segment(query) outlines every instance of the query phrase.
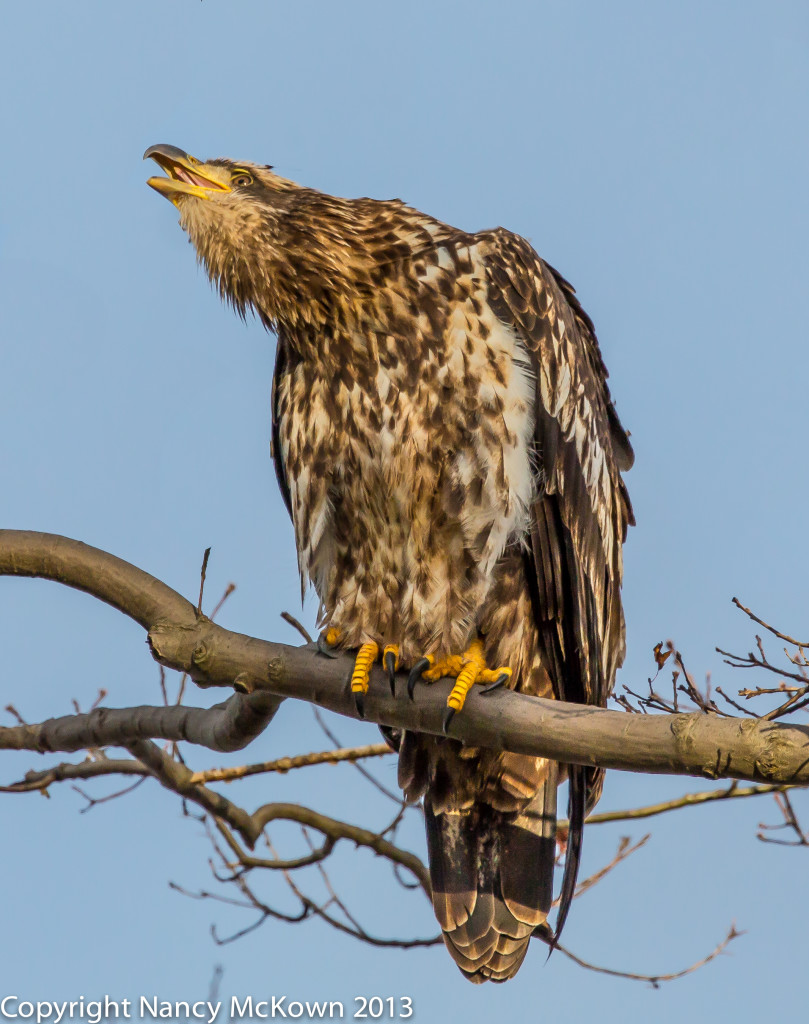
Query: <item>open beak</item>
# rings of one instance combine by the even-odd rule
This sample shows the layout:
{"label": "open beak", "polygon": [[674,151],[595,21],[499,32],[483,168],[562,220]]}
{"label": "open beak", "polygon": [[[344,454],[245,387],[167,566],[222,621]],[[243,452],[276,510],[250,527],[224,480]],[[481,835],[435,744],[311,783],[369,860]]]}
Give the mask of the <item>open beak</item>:
{"label": "open beak", "polygon": [[232,191],[228,185],[206,173],[200,161],[174,146],[161,144],[149,147],[144,154],[144,159],[152,158],[170,177],[155,176],[148,179],[147,184],[174,203],[186,195],[208,200],[215,195]]}

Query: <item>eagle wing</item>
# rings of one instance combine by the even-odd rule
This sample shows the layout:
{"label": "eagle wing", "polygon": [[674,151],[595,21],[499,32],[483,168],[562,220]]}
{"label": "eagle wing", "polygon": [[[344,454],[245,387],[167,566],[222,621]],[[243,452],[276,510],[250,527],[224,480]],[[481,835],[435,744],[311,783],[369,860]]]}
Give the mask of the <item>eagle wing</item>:
{"label": "eagle wing", "polygon": [[[532,510],[528,560],[540,646],[558,699],[604,706],[625,653],[625,630],[621,604],[622,546],[628,526],[634,522],[630,501],[619,472],[630,468],[634,458],[630,441],[616,414],[607,385],[607,375],[592,323],[581,307],[570,284],[539,257],[525,240],[502,229],[482,235],[490,305],[498,318],[515,330],[528,356],[536,382],[534,435],[536,494]],[[570,784],[570,830],[557,929],[560,933],[575,885],[586,806],[599,799],[602,773],[572,765],[568,772]]]}

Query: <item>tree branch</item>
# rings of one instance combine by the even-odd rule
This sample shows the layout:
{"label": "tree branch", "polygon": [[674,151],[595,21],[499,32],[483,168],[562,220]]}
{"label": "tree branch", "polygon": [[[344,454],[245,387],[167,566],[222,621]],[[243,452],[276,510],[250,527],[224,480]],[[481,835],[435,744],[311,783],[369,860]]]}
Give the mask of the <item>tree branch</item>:
{"label": "tree branch", "polygon": [[744,933],[736,930],[735,925],[732,925],[726,937],[715,948],[711,953],[683,970],[673,973],[654,975],[647,975],[611,969],[596,965],[582,959],[563,946],[557,944],[555,948],[578,965],[588,970],[618,978],[637,981],[647,982],[654,988],[659,988],[661,983],[676,980],[694,972],[707,964],[725,951],[729,943]]}
{"label": "tree branch", "polygon": [[[638,772],[736,778],[755,782],[809,784],[809,727],[764,720],[719,719],[711,714],[634,715],[530,697],[502,689],[485,696],[475,690],[462,713],[452,721],[452,735],[474,745],[548,757],[562,761]],[[114,556],[69,539],[33,532],[0,530],[0,574],[48,578],[85,591],[128,614],[146,629],[153,654],[162,665],[187,672],[199,686],[229,686],[246,695],[262,689],[280,697],[296,697],[352,718],[357,716],[345,682],[353,663],[349,655],[326,660],[311,646],[294,648],[229,632],[197,613],[193,605],[164,584]],[[451,682],[420,686],[415,703],[403,699],[404,675],[399,677],[398,696],[392,698],[382,671],[376,668],[364,711],[368,721],[441,736],[443,713]]]}
{"label": "tree branch", "polygon": [[131,754],[147,768],[164,787],[193,802],[240,834],[251,850],[267,824],[277,820],[293,821],[316,830],[328,839],[353,841],[355,845],[366,847],[383,857],[406,868],[415,876],[429,898],[431,894],[429,874],[424,864],[416,855],[400,849],[380,835],[360,827],[334,819],[297,804],[273,803],[262,805],[252,815],[220,794],[194,781],[194,773],[184,765],[175,760],[150,741],[138,740],[127,745]]}
{"label": "tree branch", "polygon": [[32,750],[39,752],[69,752],[81,749],[114,746],[127,746],[130,741],[144,739],[183,740],[221,752],[241,750],[260,734],[273,718],[283,700],[265,691],[256,691],[249,695],[235,694],[226,701],[205,710],[180,706],[144,706],[121,709],[97,708],[88,713],[60,717],[37,724],[22,724],[10,727],[0,727],[0,749]]}
{"label": "tree branch", "polygon": [[[745,787],[737,787],[734,782],[728,788],[706,792],[685,794],[677,798],[651,805],[624,810],[591,814],[586,820],[588,825],[641,819],[669,812],[674,810],[712,802],[778,793],[795,787],[788,785],[768,785]],[[560,827],[566,826],[567,822],[559,822]]]}

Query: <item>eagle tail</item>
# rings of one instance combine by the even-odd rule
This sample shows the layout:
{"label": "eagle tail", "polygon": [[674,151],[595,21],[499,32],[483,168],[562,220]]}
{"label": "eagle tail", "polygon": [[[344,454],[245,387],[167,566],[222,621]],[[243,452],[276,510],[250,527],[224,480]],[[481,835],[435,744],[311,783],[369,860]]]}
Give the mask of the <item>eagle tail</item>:
{"label": "eagle tail", "polygon": [[508,814],[479,803],[467,811],[434,813],[428,794],[424,803],[433,903],[446,946],[464,975],[475,984],[488,980],[503,982],[516,974],[526,954],[532,934],[545,923],[552,902],[556,839],[556,798],[559,766],[549,761],[547,777],[529,804],[518,814]]}

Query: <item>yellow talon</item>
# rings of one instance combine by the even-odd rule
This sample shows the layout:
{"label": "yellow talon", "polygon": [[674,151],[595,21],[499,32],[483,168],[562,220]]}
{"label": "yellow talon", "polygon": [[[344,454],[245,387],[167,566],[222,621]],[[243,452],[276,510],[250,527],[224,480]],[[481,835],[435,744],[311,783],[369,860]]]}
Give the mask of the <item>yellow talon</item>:
{"label": "yellow talon", "polygon": [[370,670],[377,658],[379,651],[378,645],[374,642],[369,642],[361,645],[357,654],[351,678],[351,692],[365,694],[369,687]]}
{"label": "yellow talon", "polygon": [[445,658],[438,661],[431,655],[425,656],[430,662],[430,666],[423,674],[423,678],[429,681],[436,681],[444,677],[457,677],[463,668],[464,662],[464,655],[450,655]]}
{"label": "yellow talon", "polygon": [[493,683],[498,682],[504,675],[506,679],[510,679],[513,671],[507,667],[502,667],[497,669],[490,669],[486,668],[481,671],[476,681],[479,683]]}
{"label": "yellow talon", "polygon": [[334,627],[330,627],[326,632],[325,637],[326,643],[330,646],[335,646],[338,644],[340,637],[340,630]]}
{"label": "yellow talon", "polygon": [[408,686],[408,692],[412,699],[415,684],[419,677],[431,682],[447,676],[456,678],[456,682],[447,700],[447,710],[444,721],[445,733],[454,714],[463,708],[469,690],[477,683],[491,684],[490,688],[504,684],[512,675],[512,670],[508,666],[490,670],[486,665],[483,642],[480,638],[472,641],[466,651],[461,655],[450,655],[439,660],[432,655],[425,655],[411,670]]}
{"label": "yellow talon", "polygon": [[467,694],[486,667],[482,641],[478,639],[471,643],[468,649],[463,656],[463,667],[457,675],[456,682],[447,700],[447,707],[457,712],[463,708]]}

